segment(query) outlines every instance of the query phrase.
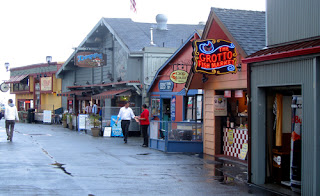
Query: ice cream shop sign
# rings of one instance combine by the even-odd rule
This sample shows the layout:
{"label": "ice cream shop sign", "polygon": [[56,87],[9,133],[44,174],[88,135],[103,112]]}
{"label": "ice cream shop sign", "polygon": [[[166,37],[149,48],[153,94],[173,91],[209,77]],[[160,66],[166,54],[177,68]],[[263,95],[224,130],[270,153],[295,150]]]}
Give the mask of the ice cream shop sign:
{"label": "ice cream shop sign", "polygon": [[75,65],[76,65],[80,67],[93,67],[100,66],[104,65],[104,62],[106,62],[106,59],[104,54],[95,52],[78,52],[75,57]]}
{"label": "ice cream shop sign", "polygon": [[236,63],[236,59],[237,55],[235,45],[231,42],[223,40],[217,39],[219,40],[212,39],[210,40],[197,40],[193,42],[193,46],[194,50],[193,54],[194,68],[196,72],[200,72],[210,74],[220,74],[235,73],[237,72]]}

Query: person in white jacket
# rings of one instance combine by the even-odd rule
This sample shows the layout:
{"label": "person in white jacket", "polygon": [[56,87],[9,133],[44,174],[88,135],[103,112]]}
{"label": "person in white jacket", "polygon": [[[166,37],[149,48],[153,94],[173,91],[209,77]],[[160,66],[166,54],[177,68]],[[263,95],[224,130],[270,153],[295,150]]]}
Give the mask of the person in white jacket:
{"label": "person in white jacket", "polygon": [[[6,106],[5,111],[5,122],[7,137],[8,135],[7,140],[10,140],[12,143],[13,132],[14,130],[15,120],[18,121],[19,121],[19,119],[17,109],[15,105],[14,106],[13,101],[14,100],[10,99],[8,101],[8,106]],[[10,126],[10,130],[9,132],[9,128]]]}

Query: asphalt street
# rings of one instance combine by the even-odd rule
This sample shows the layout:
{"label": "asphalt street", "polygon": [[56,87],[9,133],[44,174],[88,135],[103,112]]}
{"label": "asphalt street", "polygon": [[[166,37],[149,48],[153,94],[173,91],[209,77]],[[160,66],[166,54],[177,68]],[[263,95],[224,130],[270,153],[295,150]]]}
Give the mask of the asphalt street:
{"label": "asphalt street", "polygon": [[[3,118],[0,123],[0,195],[103,195],[208,195],[275,195],[277,194],[247,184],[242,180],[241,175],[246,175],[245,169],[235,170],[239,173],[227,175],[227,170],[221,170],[221,163],[195,155],[178,153],[170,154],[155,150],[141,147],[142,137],[129,137],[128,144],[124,144],[122,138],[93,137],[89,134],[70,130],[58,125],[49,125],[17,123],[12,143],[7,141]],[[236,167],[229,163],[226,167]]]}

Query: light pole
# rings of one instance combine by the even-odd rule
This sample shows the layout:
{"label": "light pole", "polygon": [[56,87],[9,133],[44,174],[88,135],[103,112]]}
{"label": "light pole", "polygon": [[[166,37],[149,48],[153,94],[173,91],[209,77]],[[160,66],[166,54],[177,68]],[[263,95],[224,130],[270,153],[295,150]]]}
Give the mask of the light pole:
{"label": "light pole", "polygon": [[52,63],[52,56],[46,56],[46,60],[48,64],[49,66],[51,61]]}
{"label": "light pole", "polygon": [[9,70],[10,64],[11,63],[7,62],[5,64],[6,71],[8,72]]}

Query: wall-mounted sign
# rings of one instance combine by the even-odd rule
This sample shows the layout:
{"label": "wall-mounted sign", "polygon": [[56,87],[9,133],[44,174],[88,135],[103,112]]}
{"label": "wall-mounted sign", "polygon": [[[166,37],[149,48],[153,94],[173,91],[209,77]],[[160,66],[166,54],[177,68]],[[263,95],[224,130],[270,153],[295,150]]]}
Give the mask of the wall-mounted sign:
{"label": "wall-mounted sign", "polygon": [[233,129],[229,129],[227,135],[227,140],[229,145],[232,146],[233,144],[234,134]]}
{"label": "wall-mounted sign", "polygon": [[183,70],[175,70],[177,71],[173,71],[170,75],[170,80],[174,82],[175,83],[185,83],[187,80],[188,76],[188,72],[187,72]]}
{"label": "wall-mounted sign", "polygon": [[171,103],[171,121],[175,121],[176,111],[176,96],[172,96]]}
{"label": "wall-mounted sign", "polygon": [[240,150],[239,159],[244,160],[246,159],[246,157],[248,150],[248,144],[247,143],[243,143],[242,145],[242,149]]}
{"label": "wall-mounted sign", "polygon": [[214,115],[217,116],[227,116],[227,99],[222,95],[215,95],[214,98]]}
{"label": "wall-mounted sign", "polygon": [[79,66],[80,67],[94,67],[104,65],[106,61],[106,58],[104,54],[95,52],[78,52],[75,56],[75,65]]}
{"label": "wall-mounted sign", "polygon": [[41,79],[40,90],[43,91],[52,91],[52,77],[42,77]]}
{"label": "wall-mounted sign", "polygon": [[194,50],[193,54],[194,68],[196,72],[200,72],[210,74],[220,74],[235,73],[237,72],[236,63],[236,59],[237,55],[235,45],[231,42],[219,39],[217,40],[212,39],[208,40],[197,40],[193,42],[193,46]]}
{"label": "wall-mounted sign", "polygon": [[158,87],[160,92],[167,91],[167,92],[171,92],[173,89],[173,82],[169,80],[161,80],[160,82],[159,80],[159,84]]}

